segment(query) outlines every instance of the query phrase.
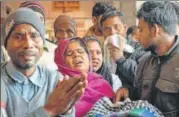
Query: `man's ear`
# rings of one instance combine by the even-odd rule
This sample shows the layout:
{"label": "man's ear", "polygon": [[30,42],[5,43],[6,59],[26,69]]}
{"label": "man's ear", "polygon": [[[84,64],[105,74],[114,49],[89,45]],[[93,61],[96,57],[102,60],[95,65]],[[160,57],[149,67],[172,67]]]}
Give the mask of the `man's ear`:
{"label": "man's ear", "polygon": [[96,17],[94,17],[93,15],[92,20],[93,25],[96,25],[98,21]]}
{"label": "man's ear", "polygon": [[159,26],[156,24],[154,24],[151,28],[151,34],[152,38],[157,36],[159,33]]}

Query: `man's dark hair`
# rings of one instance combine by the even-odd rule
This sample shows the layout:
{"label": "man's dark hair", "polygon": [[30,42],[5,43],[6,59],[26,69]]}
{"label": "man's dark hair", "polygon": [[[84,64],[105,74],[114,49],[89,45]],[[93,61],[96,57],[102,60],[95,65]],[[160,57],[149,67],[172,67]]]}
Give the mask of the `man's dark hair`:
{"label": "man's dark hair", "polygon": [[134,33],[134,32],[137,27],[138,26],[132,26],[130,27],[129,27],[126,34],[127,34],[127,36]]}
{"label": "man's dark hair", "polygon": [[105,12],[102,16],[100,22],[100,27],[102,27],[102,23],[108,18],[110,17],[119,16],[119,17],[121,20],[122,23],[123,21],[121,17],[122,15],[123,17],[123,13],[117,10],[110,10],[112,11]]}
{"label": "man's dark hair", "polygon": [[146,21],[149,25],[150,26],[151,26],[155,24],[156,24],[162,27],[166,33],[167,32],[170,35],[174,35],[176,33],[177,17],[175,9],[171,3],[172,2],[164,1],[148,1],[144,3],[141,7],[137,13],[137,18],[139,19],[143,18],[145,22]]}
{"label": "man's dark hair", "polygon": [[175,8],[178,20],[178,26],[179,24],[179,2],[171,2],[174,7]]}
{"label": "man's dark hair", "polygon": [[106,12],[112,10],[113,10],[117,9],[110,4],[105,2],[97,2],[94,6],[92,10],[92,16],[96,17],[101,15]]}

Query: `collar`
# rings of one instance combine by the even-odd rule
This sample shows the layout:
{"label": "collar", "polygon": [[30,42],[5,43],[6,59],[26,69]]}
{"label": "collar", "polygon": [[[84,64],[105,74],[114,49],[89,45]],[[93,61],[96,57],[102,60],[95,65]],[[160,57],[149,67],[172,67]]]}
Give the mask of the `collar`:
{"label": "collar", "polygon": [[21,72],[19,72],[12,62],[13,61],[9,61],[7,64],[5,70],[6,68],[7,73],[10,77],[11,78],[17,82],[20,83],[26,82],[24,81],[28,80],[32,82],[32,83],[40,87],[42,87],[41,78],[41,74],[39,68],[40,67],[36,67],[36,69],[34,73],[29,77],[24,76]]}
{"label": "collar", "polygon": [[[171,57],[169,56],[172,56],[174,52],[175,54],[175,51],[177,47],[178,45],[179,47],[179,38],[177,34],[175,37],[175,41],[174,45],[170,48],[166,54],[162,56],[158,56],[161,61],[162,60],[166,60],[166,59]],[[153,54],[156,58],[157,56],[156,54]]]}
{"label": "collar", "polygon": [[166,56],[172,53],[172,52],[179,44],[179,38],[177,34],[175,37],[175,43],[174,44],[164,56]]}

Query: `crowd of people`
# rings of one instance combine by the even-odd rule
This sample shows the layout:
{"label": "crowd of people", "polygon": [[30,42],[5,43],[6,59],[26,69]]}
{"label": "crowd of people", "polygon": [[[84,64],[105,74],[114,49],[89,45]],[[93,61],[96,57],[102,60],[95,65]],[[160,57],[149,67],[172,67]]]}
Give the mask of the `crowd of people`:
{"label": "crowd of people", "polygon": [[117,106],[120,102],[124,102],[128,99],[135,101],[142,100],[146,101],[152,105],[161,112],[161,117],[179,117],[179,36],[179,3],[166,1],[148,1],[143,3],[141,7],[137,12],[136,17],[139,21],[136,26],[128,26],[123,18],[124,14],[110,4],[103,2],[98,2],[93,6],[92,13],[92,20],[93,24],[84,37],[80,38],[77,34],[77,25],[75,21],[72,17],[65,15],[59,15],[54,21],[54,33],[57,41],[54,43],[49,42],[45,37],[45,11],[42,5],[38,2],[32,1],[22,3],[16,11],[12,13],[6,18],[1,27],[1,40],[3,43],[1,46],[1,117],[85,117],[100,99],[106,98],[110,101],[112,105]]}

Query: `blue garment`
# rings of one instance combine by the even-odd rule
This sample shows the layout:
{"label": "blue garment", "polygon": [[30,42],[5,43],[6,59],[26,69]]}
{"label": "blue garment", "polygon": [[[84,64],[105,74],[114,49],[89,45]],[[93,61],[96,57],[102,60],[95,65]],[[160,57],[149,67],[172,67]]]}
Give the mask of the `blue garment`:
{"label": "blue garment", "polygon": [[41,80],[43,80],[41,76],[42,76],[40,71],[40,67],[37,67],[35,71],[32,76],[28,77],[28,78],[18,71],[14,66],[12,62],[9,62],[6,67],[8,75],[10,75],[11,78],[16,81],[14,85],[14,89],[17,90],[17,91],[27,102],[34,97],[37,92],[38,91],[41,86],[42,88]]}
{"label": "blue garment", "polygon": [[[62,75],[55,71],[48,71],[50,70],[40,66],[36,66],[36,69],[34,73],[28,78],[22,74],[16,69],[11,61],[2,67],[1,76],[1,83],[3,87],[5,90],[1,97],[1,103],[3,100],[6,104],[6,108],[5,109],[7,112],[8,117],[49,117],[49,115],[44,111],[43,106],[46,102],[49,95],[53,90],[56,86],[59,79],[63,77]],[[72,114],[66,115],[61,115],[59,116],[66,117],[70,117],[75,116],[75,114],[73,110]]]}

